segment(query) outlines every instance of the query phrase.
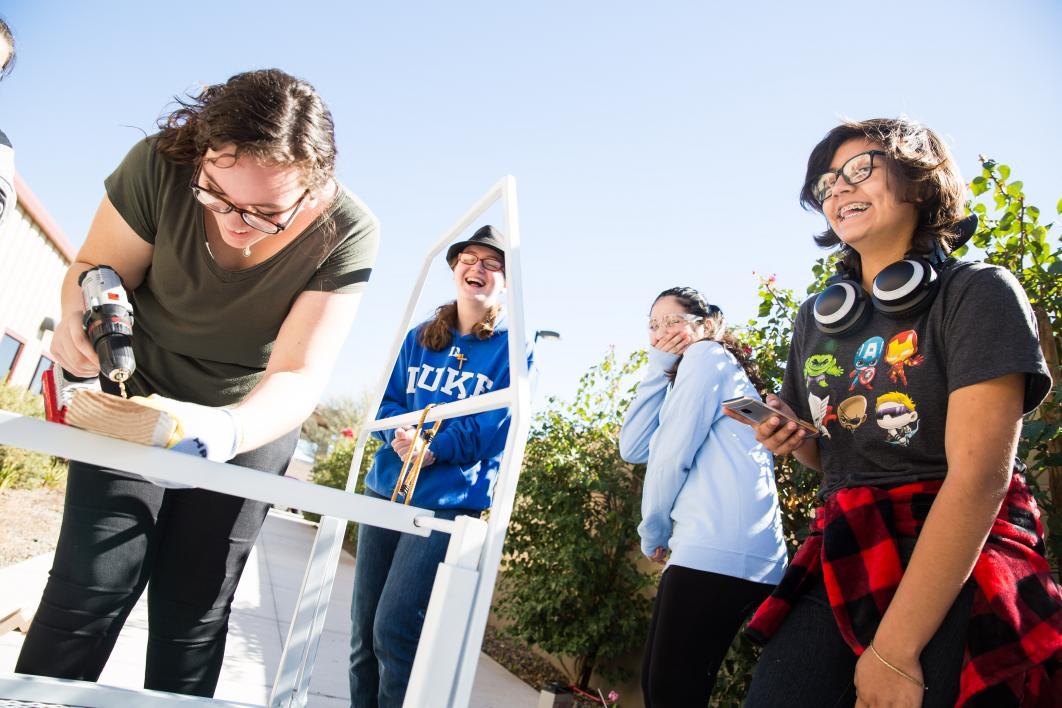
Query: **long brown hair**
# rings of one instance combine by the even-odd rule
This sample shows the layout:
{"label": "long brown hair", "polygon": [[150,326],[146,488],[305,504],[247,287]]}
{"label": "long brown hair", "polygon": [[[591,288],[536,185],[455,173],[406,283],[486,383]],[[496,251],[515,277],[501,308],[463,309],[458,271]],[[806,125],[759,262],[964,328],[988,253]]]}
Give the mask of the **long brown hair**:
{"label": "long brown hair", "polygon": [[[702,294],[693,288],[685,287],[674,287],[659,293],[653,304],[666,297],[674,297],[687,313],[703,318],[706,332],[705,340],[714,341],[722,345],[724,349],[734,356],[755,388],[762,396],[766,390],[757,365],[751,357],[751,351],[726,326],[725,318],[719,306],[708,303]],[[673,367],[665,374],[670,381],[674,381],[682,359],[681,355]]]}
{"label": "long brown hair", "polygon": [[177,164],[195,164],[210,149],[219,149],[227,145],[234,145],[238,156],[245,154],[267,164],[297,167],[303,174],[306,187],[314,191],[329,181],[335,172],[336,150],[332,115],[313,86],[278,69],[263,69],[237,74],[224,83],[205,87],[198,95],[175,99],[180,107],[159,120],[160,131],[155,149]]}
{"label": "long brown hair", "polygon": [[[432,318],[420,325],[417,336],[418,343],[432,351],[441,351],[453,345],[454,336],[452,331],[458,329],[459,324],[458,320],[457,301],[452,301],[439,306],[436,310]],[[473,325],[472,332],[478,339],[485,340],[493,336],[501,308],[500,304],[489,308],[482,319]]]}
{"label": "long brown hair", "polygon": [[[805,209],[823,213],[823,207],[815,199],[812,188],[815,180],[828,170],[836,150],[844,143],[853,138],[863,138],[880,145],[887,154],[886,170],[899,184],[898,194],[901,201],[914,204],[917,214],[917,223],[909,255],[928,255],[938,246],[947,252],[957,235],[957,225],[964,216],[965,186],[957,166],[946,144],[934,131],[915,121],[902,117],[894,119],[879,118],[860,121],[846,121],[833,129],[814,147],[808,160],[804,185],[800,194],[800,202]],[[859,265],[858,254],[844,243],[828,225],[825,231],[815,236],[816,244],[824,248],[839,246],[845,265],[852,269]]]}

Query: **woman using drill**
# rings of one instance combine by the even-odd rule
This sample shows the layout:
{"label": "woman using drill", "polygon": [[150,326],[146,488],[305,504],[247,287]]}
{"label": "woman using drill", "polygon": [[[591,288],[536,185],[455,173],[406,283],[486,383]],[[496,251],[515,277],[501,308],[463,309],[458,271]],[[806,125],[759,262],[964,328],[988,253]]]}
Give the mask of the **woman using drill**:
{"label": "woman using drill", "polygon": [[[179,420],[186,440],[203,456],[281,475],[293,452],[301,423],[313,410],[353,320],[376,255],[378,232],[374,215],[334,178],[336,151],[331,114],[311,85],[276,69],[242,73],[205,89],[162,121],[160,132],[137,143],[105,183],[106,193],[86,239],[62,286],[63,315],[51,346],[57,362],[74,376],[96,376],[100,363],[83,329],[79,274],[105,263],[123,278],[136,314],[132,338],[137,367],[127,384],[130,394],[150,397]],[[149,628],[145,688],[211,697],[219,678],[233,593],[267,511],[267,504],[198,489],[165,489],[135,476],[71,461],[62,528],[48,585],[18,661],[17,672],[93,681],[98,678],[124,622],[142,592],[148,586]]]}

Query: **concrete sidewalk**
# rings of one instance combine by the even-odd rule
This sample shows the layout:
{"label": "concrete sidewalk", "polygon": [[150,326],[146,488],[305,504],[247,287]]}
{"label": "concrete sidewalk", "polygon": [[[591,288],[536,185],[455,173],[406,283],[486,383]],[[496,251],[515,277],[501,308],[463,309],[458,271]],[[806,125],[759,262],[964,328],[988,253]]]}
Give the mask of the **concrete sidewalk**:
{"label": "concrete sidewalk", "polygon": [[[229,700],[266,704],[316,529],[314,525],[294,515],[271,511],[253,550],[235,596],[224,662],[216,697]],[[354,558],[343,551],[311,684],[309,706],[327,708],[349,706],[347,670],[350,627],[349,615],[354,565]],[[130,616],[99,682],[132,689],[142,688],[144,657],[147,640],[146,593]],[[537,704],[537,692],[481,653],[470,708],[534,708]],[[18,600],[31,618],[51,565],[51,554],[47,554],[0,570],[0,610]],[[12,672],[24,636],[15,631],[0,636],[0,672]]]}

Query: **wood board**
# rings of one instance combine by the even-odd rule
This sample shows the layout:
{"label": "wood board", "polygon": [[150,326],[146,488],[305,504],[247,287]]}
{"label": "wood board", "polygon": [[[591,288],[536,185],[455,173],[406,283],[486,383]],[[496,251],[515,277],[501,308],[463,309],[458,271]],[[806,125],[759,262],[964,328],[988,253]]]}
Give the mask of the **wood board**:
{"label": "wood board", "polygon": [[67,424],[92,432],[136,443],[161,447],[168,447],[180,439],[179,423],[176,417],[165,411],[151,406],[146,399],[127,399],[100,391],[84,390],[76,392],[67,411],[65,420]]}

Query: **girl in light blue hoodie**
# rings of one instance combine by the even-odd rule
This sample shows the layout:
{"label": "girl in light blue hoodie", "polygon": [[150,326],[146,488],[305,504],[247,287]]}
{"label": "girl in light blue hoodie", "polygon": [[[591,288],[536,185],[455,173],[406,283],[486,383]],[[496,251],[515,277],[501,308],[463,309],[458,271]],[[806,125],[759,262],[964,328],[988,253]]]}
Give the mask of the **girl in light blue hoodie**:
{"label": "girl in light blue hoodie", "polygon": [[666,564],[658,589],[642,669],[642,686],[647,708],[707,705],[718,669],[739,627],[781,578],[787,562],[774,477],[772,455],[756,441],[753,430],[723,415],[721,401],[742,396],[758,396],[758,377],[743,348],[726,329],[722,312],[692,288],[671,288],[655,299],[649,319],[649,369],[630,407],[620,435],[621,456],[630,463],[647,463],[640,530],[642,552],[654,562]]}

